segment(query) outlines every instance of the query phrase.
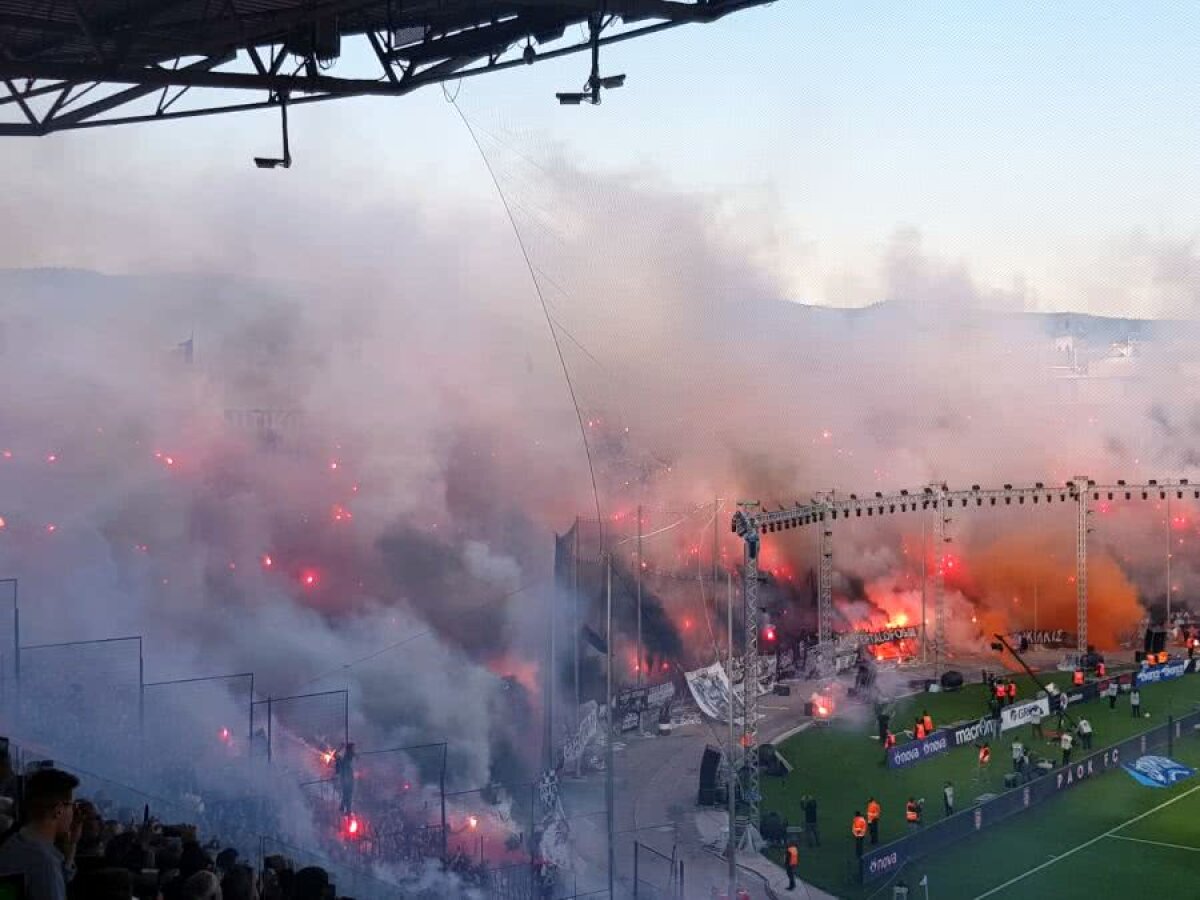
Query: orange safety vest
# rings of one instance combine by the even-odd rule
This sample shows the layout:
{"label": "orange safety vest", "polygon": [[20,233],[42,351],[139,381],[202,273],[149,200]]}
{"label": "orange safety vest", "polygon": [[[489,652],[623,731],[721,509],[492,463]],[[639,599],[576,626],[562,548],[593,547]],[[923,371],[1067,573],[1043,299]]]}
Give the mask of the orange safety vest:
{"label": "orange safety vest", "polygon": [[1004,699],[1006,695],[1006,688],[1003,683],[997,682],[995,686],[995,696],[999,699]]}
{"label": "orange safety vest", "polygon": [[918,807],[911,801],[906,804],[906,821],[911,822],[916,822],[919,818]]}
{"label": "orange safety vest", "polygon": [[1015,682],[1010,682],[1007,686],[1007,694],[1009,699],[1015,699],[1017,694],[1017,690]]}
{"label": "orange safety vest", "polygon": [[1158,662],[1161,664],[1166,664],[1169,659],[1169,654],[1165,651],[1158,653]]}
{"label": "orange safety vest", "polygon": [[868,822],[875,822],[880,818],[881,812],[880,806],[877,802],[873,801],[867,805],[867,816]]}
{"label": "orange safety vest", "polygon": [[987,765],[990,761],[991,752],[989,746],[985,746],[980,748],[978,757],[980,765]]}
{"label": "orange safety vest", "polygon": [[917,740],[923,740],[926,736],[925,728],[922,722],[918,721],[915,726],[914,732]]}
{"label": "orange safety vest", "polygon": [[1082,670],[1076,669],[1073,675],[1073,682],[1075,686],[1080,686],[1084,684],[1084,674]]}
{"label": "orange safety vest", "polygon": [[932,718],[926,714],[923,719],[923,725],[927,733],[931,733],[934,729],[933,722]]}
{"label": "orange safety vest", "polygon": [[1106,676],[1106,668],[1105,663],[1099,662],[1096,668],[1096,672],[1098,677],[1102,678]]}
{"label": "orange safety vest", "polygon": [[787,865],[793,868],[797,867],[799,858],[798,849],[794,846],[789,846],[787,849]]}
{"label": "orange safety vest", "polygon": [[853,819],[852,828],[852,833],[857,838],[865,837],[867,830],[867,821],[861,816],[857,816]]}
{"label": "orange safety vest", "polygon": [[893,732],[888,731],[885,738],[884,745],[885,749],[890,749],[896,745],[896,738]]}

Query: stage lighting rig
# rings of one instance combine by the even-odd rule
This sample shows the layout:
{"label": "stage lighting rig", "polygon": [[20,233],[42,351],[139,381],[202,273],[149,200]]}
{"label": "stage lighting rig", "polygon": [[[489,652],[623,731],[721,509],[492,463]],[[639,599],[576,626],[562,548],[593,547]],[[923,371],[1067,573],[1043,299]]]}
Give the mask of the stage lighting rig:
{"label": "stage lighting rig", "polygon": [[[606,25],[612,22],[613,18],[609,18],[607,23],[601,21],[601,16],[590,16],[589,21],[591,56],[592,62],[590,75],[582,92],[560,92],[555,95],[561,105],[579,105],[586,102],[592,105],[599,105],[601,101],[601,90],[606,89],[615,89],[623,86],[626,76],[622,74],[611,76],[600,76],[599,71],[600,35]],[[526,62],[533,62],[527,55]]]}

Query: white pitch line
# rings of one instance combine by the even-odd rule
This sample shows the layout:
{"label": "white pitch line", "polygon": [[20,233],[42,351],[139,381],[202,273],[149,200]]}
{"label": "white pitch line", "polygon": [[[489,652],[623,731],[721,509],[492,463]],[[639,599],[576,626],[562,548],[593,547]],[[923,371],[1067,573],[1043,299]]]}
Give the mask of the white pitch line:
{"label": "white pitch line", "polygon": [[973,900],[983,900],[1023,880],[1031,875],[1057,863],[1070,856],[1104,839],[1113,835],[1118,831],[1157,812],[1170,805],[1200,790],[1200,784],[1184,792],[1093,838],[1071,849],[1060,855],[1021,874],[986,892],[976,896]]}
{"label": "white pitch line", "polygon": [[1200,852],[1200,847],[1189,846],[1157,841],[1135,838],[1119,835],[1111,835],[1111,839],[1121,840],[1180,850],[1195,852]]}

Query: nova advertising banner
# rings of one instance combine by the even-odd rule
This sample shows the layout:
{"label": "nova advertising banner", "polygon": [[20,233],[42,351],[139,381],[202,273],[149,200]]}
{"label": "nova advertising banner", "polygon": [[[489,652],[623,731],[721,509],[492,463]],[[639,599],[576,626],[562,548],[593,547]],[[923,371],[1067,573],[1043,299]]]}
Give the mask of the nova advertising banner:
{"label": "nova advertising banner", "polygon": [[1140,784],[1153,788],[1165,788],[1195,775],[1195,770],[1163,756],[1146,755],[1138,758],[1132,763],[1123,764],[1124,770]]}
{"label": "nova advertising banner", "polygon": [[1187,671],[1188,665],[1186,660],[1181,660],[1138,672],[1136,676],[1136,683],[1140,686],[1146,684],[1150,684],[1182,677]]}
{"label": "nova advertising banner", "polygon": [[1005,708],[1001,712],[1001,732],[1007,731],[1028,724],[1035,711],[1040,711],[1043,718],[1050,716],[1050,706],[1048,698],[1043,697]]}
{"label": "nova advertising banner", "polygon": [[947,751],[951,748],[950,732],[944,729],[935,731],[923,740],[910,742],[891,748],[888,752],[888,768],[903,768],[918,763]]}

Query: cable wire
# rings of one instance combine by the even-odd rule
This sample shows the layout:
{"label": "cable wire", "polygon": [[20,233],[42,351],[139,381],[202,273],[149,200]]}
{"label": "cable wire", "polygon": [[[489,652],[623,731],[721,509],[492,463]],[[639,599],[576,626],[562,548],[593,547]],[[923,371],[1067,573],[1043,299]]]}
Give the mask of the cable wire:
{"label": "cable wire", "polygon": [[[457,93],[453,98],[446,94],[446,99],[454,108],[468,132],[483,162],[501,201],[526,265],[550,333],[576,415],[585,452],[598,523],[604,523],[592,453],[583,416],[559,337],[533,263],[502,186],[471,124],[457,103]],[[601,544],[603,548],[603,524],[601,524]]]}

